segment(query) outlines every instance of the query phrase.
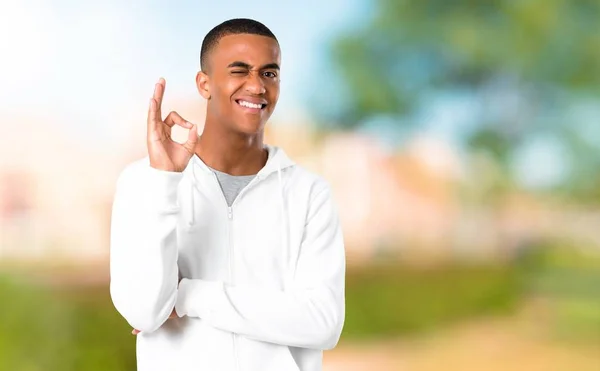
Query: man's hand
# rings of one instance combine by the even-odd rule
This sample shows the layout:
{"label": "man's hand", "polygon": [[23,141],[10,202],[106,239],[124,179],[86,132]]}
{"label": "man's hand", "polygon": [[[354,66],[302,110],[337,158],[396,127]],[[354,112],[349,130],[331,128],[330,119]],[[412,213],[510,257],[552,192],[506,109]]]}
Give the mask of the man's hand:
{"label": "man's hand", "polygon": [[[178,316],[175,309],[174,308],[169,317],[169,319],[178,317]],[[136,335],[140,333],[142,331],[135,329],[133,329],[131,333],[134,335]]]}
{"label": "man's hand", "polygon": [[[147,123],[147,147],[151,166],[155,169],[174,172],[182,172],[186,167],[195,152],[195,148],[198,140],[197,127],[184,119],[176,112],[169,113],[163,122],[161,116],[161,108],[166,82],[162,77],[155,86],[154,94],[150,101]],[[179,144],[171,139],[171,129],[175,124],[190,130],[188,134],[188,140],[183,144]]]}

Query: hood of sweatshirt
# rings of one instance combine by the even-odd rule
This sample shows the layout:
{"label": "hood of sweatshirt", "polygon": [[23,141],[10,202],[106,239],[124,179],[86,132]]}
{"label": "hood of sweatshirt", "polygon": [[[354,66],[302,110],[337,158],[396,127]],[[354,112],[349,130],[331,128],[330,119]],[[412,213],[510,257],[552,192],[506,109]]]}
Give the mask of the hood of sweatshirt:
{"label": "hood of sweatshirt", "polygon": [[[256,175],[256,181],[259,182],[276,173],[278,178],[280,203],[280,210],[285,221],[285,209],[284,184],[282,176],[282,172],[286,169],[296,165],[286,154],[283,150],[278,147],[265,144],[265,148],[269,151],[268,159],[265,165]],[[198,188],[197,173],[198,170],[210,176],[215,176],[212,170],[195,154],[191,159],[184,172],[190,172],[191,187]],[[195,224],[194,195],[195,192],[191,192],[192,196],[192,211],[188,223],[189,227]]]}

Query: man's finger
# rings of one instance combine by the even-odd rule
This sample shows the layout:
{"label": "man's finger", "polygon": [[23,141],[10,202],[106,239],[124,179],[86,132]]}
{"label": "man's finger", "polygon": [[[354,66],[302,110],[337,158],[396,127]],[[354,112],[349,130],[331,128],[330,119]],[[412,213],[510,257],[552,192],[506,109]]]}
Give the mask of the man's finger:
{"label": "man's finger", "polygon": [[147,121],[147,135],[149,139],[153,133],[160,133],[162,129],[163,129],[159,119],[157,121],[157,104],[155,99],[151,98],[149,103],[149,107]]}
{"label": "man's finger", "polygon": [[196,146],[198,141],[198,132],[197,125],[194,124],[190,130],[188,134],[188,139],[183,145],[184,148],[190,153],[195,153]]}
{"label": "man's finger", "polygon": [[167,126],[172,127],[176,124],[182,127],[187,129],[191,129],[193,125],[181,117],[177,112],[173,111],[169,113],[169,114],[164,121]]}
{"label": "man's finger", "polygon": [[136,330],[138,329],[133,329],[131,333],[134,335],[136,335],[140,333],[142,331]]}
{"label": "man's finger", "polygon": [[162,120],[161,117],[161,106],[164,87],[163,83],[164,79],[161,78],[155,85],[153,96],[150,100],[147,121],[147,135],[149,139],[151,137],[152,133],[156,133],[160,134],[163,128],[160,124]]}
{"label": "man's finger", "polygon": [[166,88],[166,83],[165,79],[161,77],[155,86],[154,95],[153,97],[156,101],[157,105],[157,122],[160,122],[162,119],[161,109],[163,101],[164,93],[164,92]]}

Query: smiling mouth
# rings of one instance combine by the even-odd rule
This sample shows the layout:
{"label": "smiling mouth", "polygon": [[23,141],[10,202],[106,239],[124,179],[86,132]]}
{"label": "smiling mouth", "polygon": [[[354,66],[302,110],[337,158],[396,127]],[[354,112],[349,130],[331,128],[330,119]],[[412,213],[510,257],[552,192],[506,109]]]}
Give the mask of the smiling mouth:
{"label": "smiling mouth", "polygon": [[235,100],[237,104],[243,107],[248,108],[255,109],[259,109],[259,110],[264,108],[268,105],[266,104],[258,104],[249,102],[244,100],[238,99],[239,100]]}

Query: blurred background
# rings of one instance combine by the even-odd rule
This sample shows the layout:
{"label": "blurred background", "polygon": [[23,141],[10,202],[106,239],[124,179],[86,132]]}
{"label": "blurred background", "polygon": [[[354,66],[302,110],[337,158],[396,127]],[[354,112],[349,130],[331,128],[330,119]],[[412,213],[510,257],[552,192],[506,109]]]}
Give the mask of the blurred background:
{"label": "blurred background", "polygon": [[383,0],[279,2],[199,1],[115,1],[93,2],[26,0],[0,0],[0,280],[0,370],[135,370],[135,341],[126,322],[114,311],[108,292],[108,260],[111,205],[117,174],[129,163],[144,156],[147,101],[159,76],[167,79],[165,110],[176,110],[193,123],[203,124],[205,106],[194,85],[202,39],[212,27],[229,18],[250,17],[265,23],[278,36],[282,49],[282,90],[278,107],[267,128],[266,141],[283,147],[299,164],[323,175],[331,183],[344,227],[348,260],[346,324],[339,347],[324,354],[324,370],[600,370],[600,0]]}

